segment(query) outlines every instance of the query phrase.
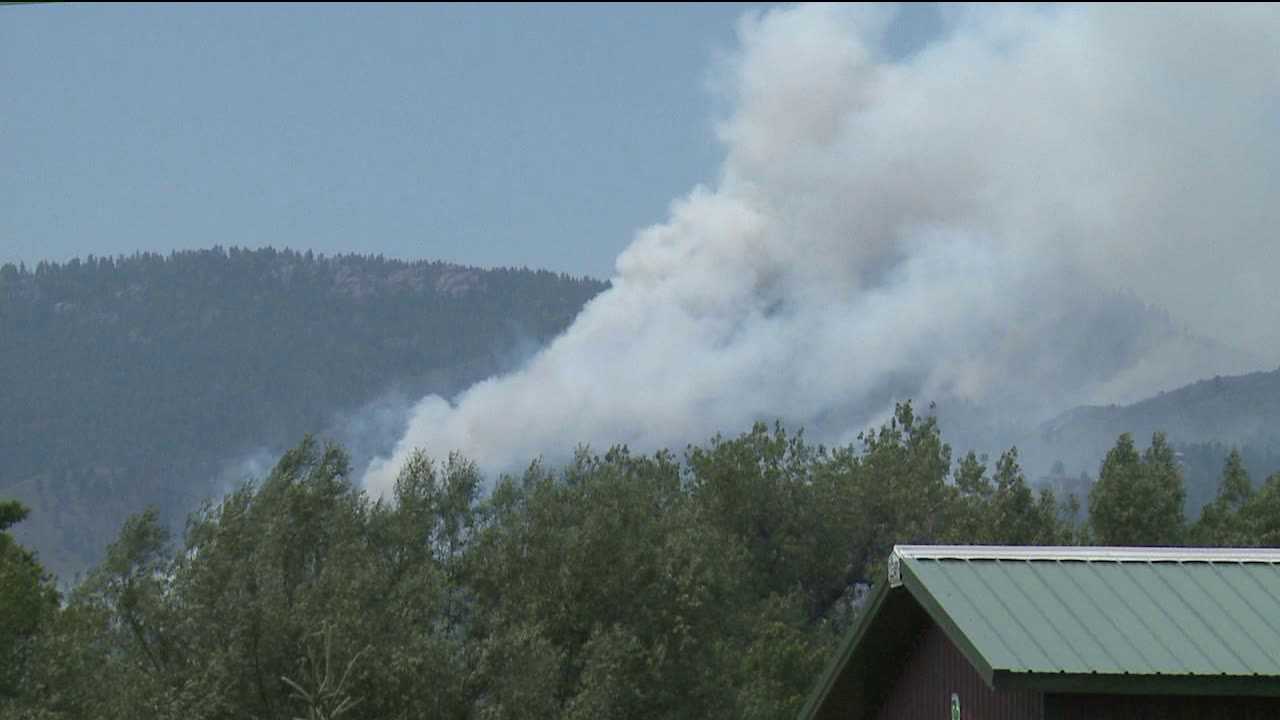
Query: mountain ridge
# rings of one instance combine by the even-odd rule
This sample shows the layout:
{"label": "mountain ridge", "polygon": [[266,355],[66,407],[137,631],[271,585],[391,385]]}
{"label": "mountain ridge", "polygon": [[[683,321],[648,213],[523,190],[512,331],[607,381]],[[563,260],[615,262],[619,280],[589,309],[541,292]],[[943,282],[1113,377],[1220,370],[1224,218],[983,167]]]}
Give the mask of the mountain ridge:
{"label": "mountain ridge", "polygon": [[518,362],[519,357],[558,334],[607,283],[543,270],[468,267],[437,261],[406,261],[359,255],[326,256],[292,250],[216,248],[206,250],[100,258],[0,267],[0,492],[32,506],[32,516],[16,529],[23,542],[36,548],[46,566],[65,578],[93,563],[126,516],[155,503],[171,526],[179,528],[196,503],[241,478],[227,475],[240,457],[289,448],[307,433],[343,434],[342,420],[388,398],[402,404],[430,392],[449,394]]}

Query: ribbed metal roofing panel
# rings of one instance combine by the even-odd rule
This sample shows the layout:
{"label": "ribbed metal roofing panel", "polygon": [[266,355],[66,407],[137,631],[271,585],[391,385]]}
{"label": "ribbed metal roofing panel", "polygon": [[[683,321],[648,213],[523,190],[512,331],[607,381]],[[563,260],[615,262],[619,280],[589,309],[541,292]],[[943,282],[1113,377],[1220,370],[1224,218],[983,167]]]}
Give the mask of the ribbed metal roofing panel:
{"label": "ribbed metal roofing panel", "polygon": [[983,548],[908,546],[895,548],[903,579],[915,595],[923,595],[937,620],[958,645],[979,656],[970,660],[995,672],[1082,675],[1280,676],[1280,551],[1254,550],[1217,551],[1141,548]]}

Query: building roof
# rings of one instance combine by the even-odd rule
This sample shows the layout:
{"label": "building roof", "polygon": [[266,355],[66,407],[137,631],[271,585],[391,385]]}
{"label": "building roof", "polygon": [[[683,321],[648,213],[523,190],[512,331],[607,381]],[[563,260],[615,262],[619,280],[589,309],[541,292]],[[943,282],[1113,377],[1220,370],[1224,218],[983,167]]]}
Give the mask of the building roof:
{"label": "building roof", "polygon": [[[899,636],[917,631],[922,618],[937,624],[993,689],[1018,687],[1067,692],[1097,692],[1280,695],[1280,550],[1246,549],[1073,547],[896,546],[889,560],[889,581],[879,587],[800,716],[818,718],[823,700],[835,690],[862,704],[873,700],[875,682],[886,682],[885,671],[862,656],[902,653],[890,646],[908,642]],[[866,677],[841,680],[846,669]]]}

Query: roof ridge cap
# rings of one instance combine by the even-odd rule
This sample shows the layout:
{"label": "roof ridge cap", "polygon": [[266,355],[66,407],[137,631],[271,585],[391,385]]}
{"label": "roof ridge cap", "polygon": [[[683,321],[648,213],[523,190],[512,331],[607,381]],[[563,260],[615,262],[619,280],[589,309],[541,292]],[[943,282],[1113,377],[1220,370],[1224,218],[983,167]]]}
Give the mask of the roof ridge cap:
{"label": "roof ridge cap", "polygon": [[1144,547],[1120,546],[995,546],[973,545],[895,545],[890,556],[901,559],[1012,560],[1131,562],[1204,562],[1280,564],[1280,548]]}

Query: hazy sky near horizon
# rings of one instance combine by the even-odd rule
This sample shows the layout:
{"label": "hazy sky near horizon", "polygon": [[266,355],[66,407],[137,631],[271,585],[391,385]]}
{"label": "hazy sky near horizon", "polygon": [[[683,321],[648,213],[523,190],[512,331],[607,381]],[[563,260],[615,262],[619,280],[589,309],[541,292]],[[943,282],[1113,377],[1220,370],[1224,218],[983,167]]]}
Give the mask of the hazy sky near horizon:
{"label": "hazy sky near horizon", "polygon": [[[543,267],[575,274],[612,275],[615,258],[640,229],[664,218],[670,203],[698,183],[712,183],[725,154],[714,128],[726,112],[715,88],[718,60],[734,46],[738,18],[755,7],[749,4],[568,6],[414,5],[57,5],[5,6],[0,16],[0,263],[234,245],[290,247],[328,253],[359,252],[491,266]],[[903,15],[887,41],[889,52],[907,52],[938,27],[935,9],[917,6]]]}

